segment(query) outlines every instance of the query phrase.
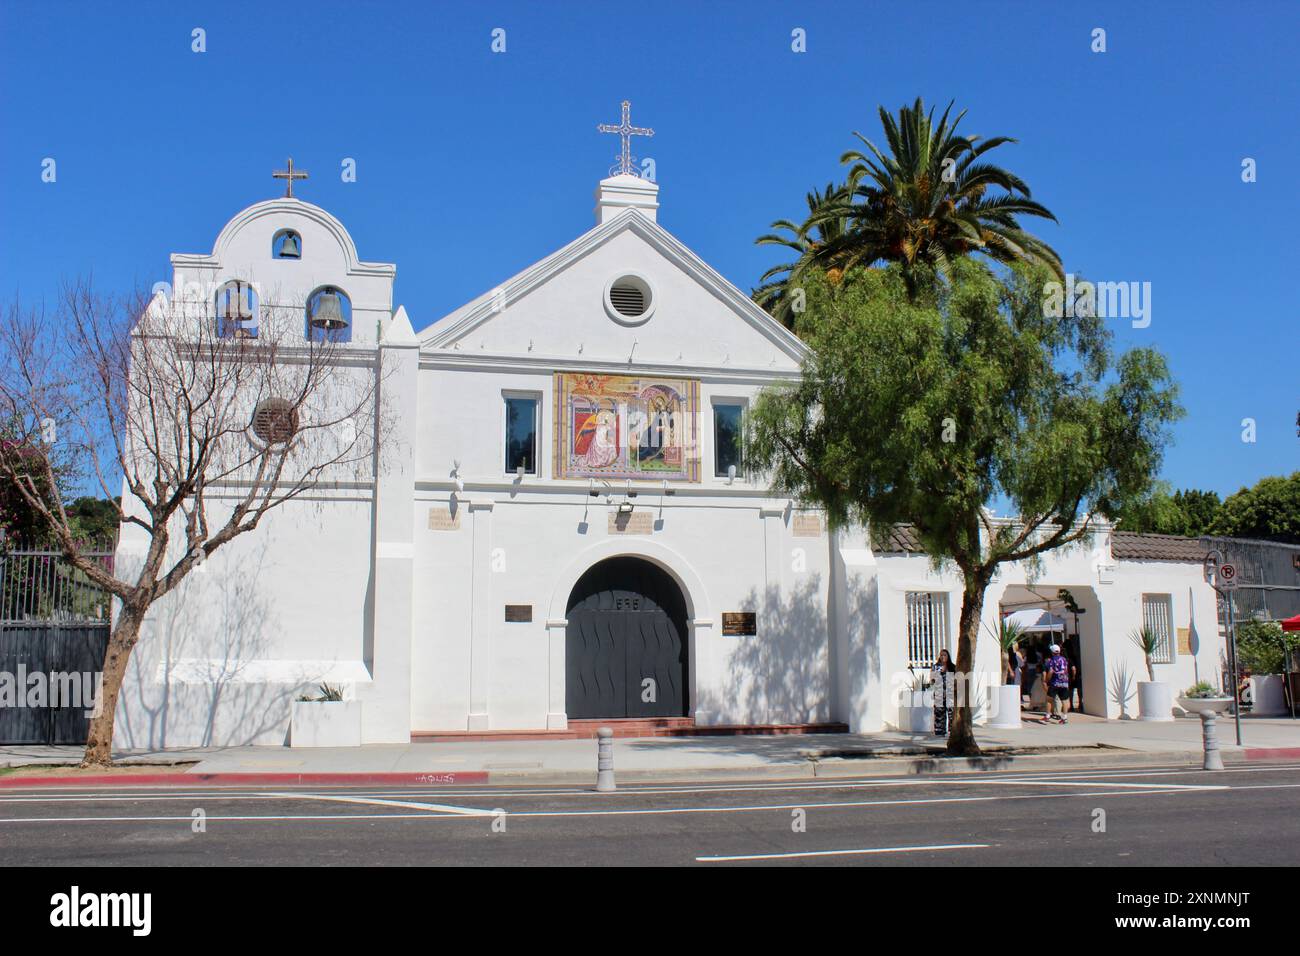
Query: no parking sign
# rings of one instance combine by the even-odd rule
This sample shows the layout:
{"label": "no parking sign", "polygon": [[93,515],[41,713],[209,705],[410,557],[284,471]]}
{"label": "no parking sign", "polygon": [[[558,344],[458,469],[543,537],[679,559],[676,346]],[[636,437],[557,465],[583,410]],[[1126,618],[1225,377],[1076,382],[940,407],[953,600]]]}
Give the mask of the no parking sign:
{"label": "no parking sign", "polygon": [[1218,569],[1218,589],[1226,591],[1237,590],[1237,570],[1233,564],[1221,564]]}

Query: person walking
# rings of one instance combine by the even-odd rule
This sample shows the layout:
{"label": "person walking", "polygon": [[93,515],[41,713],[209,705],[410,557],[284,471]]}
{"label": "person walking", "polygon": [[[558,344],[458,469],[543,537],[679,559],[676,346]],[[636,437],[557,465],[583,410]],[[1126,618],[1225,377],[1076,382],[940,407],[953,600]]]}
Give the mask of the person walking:
{"label": "person walking", "polygon": [[956,668],[947,649],[942,649],[931,671],[934,700],[934,735],[945,737],[949,734],[955,706],[956,680]]}
{"label": "person walking", "polygon": [[1070,709],[1071,677],[1074,669],[1068,660],[1062,655],[1060,644],[1052,644],[1049,649],[1051,654],[1045,664],[1043,674],[1047,700],[1047,721],[1055,720],[1062,724],[1068,723],[1065,713]]}

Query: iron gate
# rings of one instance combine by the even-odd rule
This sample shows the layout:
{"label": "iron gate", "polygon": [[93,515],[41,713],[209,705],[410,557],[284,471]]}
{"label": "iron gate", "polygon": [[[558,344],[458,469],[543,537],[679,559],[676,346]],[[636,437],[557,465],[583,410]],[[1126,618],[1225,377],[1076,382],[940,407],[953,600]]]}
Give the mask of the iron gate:
{"label": "iron gate", "polygon": [[[99,680],[109,635],[110,598],[53,549],[34,546],[15,546],[0,540],[0,744],[85,744],[91,712],[99,694]],[[110,543],[83,550],[83,554],[111,569],[113,549]]]}

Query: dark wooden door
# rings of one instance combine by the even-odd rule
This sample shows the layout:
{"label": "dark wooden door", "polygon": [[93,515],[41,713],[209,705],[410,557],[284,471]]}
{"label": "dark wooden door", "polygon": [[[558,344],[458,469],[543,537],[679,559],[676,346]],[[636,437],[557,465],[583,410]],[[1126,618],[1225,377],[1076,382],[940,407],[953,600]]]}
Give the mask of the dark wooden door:
{"label": "dark wooden door", "polygon": [[[89,723],[88,711],[97,690],[95,675],[101,671],[108,639],[108,625],[92,625],[64,627],[45,625],[7,625],[0,628],[0,672],[9,674],[16,683],[20,674],[26,679],[39,672],[44,675],[43,706],[0,706],[0,745],[21,744],[86,744]],[[14,687],[15,693],[24,695],[24,704],[30,699],[28,687]],[[58,683],[57,702],[53,686]],[[75,689],[67,681],[75,681]]]}
{"label": "dark wooden door", "polygon": [[677,583],[662,569],[642,559],[622,557],[603,561],[587,571],[575,587],[568,604],[566,638],[566,713],[570,719],[683,716],[687,713],[687,670],[688,656],[685,603]]}

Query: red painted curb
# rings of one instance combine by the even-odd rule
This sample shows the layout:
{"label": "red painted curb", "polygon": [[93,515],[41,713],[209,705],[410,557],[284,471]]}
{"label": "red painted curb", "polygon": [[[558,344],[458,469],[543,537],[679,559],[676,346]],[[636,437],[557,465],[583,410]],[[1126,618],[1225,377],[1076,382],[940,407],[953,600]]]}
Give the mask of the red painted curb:
{"label": "red painted curb", "polygon": [[0,788],[91,786],[111,785],[122,786],[153,786],[166,785],[187,786],[199,784],[216,786],[367,785],[463,785],[488,784],[489,774],[485,771],[460,772],[294,773],[275,772],[197,773],[188,772],[164,774],[154,773],[69,776],[0,776]]}
{"label": "red painted curb", "polygon": [[1258,759],[1262,760],[1273,759],[1300,759],[1300,746],[1290,748],[1245,748],[1245,755],[1247,759]]}

